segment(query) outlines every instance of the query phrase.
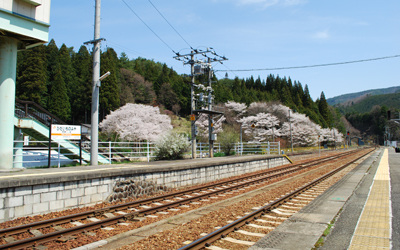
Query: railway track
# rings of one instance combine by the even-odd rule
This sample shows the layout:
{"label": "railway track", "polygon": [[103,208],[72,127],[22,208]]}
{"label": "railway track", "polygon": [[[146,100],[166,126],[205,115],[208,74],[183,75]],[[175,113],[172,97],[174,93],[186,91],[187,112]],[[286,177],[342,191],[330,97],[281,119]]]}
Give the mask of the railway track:
{"label": "railway track", "polygon": [[[240,245],[244,248],[251,247],[259,238],[266,236],[266,232],[270,232],[292,215],[298,211],[325,191],[329,186],[324,183],[331,177],[365,156],[365,154],[350,162],[345,164],[315,180],[277,199],[266,204],[260,208],[258,208],[244,216],[239,218],[220,228],[190,243],[186,242],[187,244],[178,250],[208,249],[219,250],[226,249],[227,244]],[[244,229],[242,228],[255,228],[261,229],[262,233]],[[236,246],[235,249],[242,249]],[[242,240],[244,239],[251,239],[249,240]],[[228,247],[227,249],[232,249]]]}
{"label": "railway track", "polygon": [[157,213],[165,213],[177,208],[217,197],[229,192],[246,188],[251,186],[258,185],[283,176],[306,170],[318,165],[345,157],[348,157],[355,152],[346,152],[333,156],[304,163],[278,167],[261,172],[212,184],[159,196],[95,210],[61,217],[52,219],[0,230],[0,249],[18,249],[32,247],[37,247],[52,241],[63,242],[75,240],[76,236],[81,233],[87,234],[94,230],[101,229],[105,229],[113,225],[122,225],[127,222],[133,223],[142,221],[147,216]]}

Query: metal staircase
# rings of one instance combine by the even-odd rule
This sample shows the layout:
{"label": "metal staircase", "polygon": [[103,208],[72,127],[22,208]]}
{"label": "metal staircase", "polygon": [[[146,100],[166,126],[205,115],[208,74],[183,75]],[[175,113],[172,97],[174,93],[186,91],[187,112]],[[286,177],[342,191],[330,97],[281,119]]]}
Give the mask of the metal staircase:
{"label": "metal staircase", "polygon": [[[31,101],[23,101],[16,98],[15,105],[15,109],[14,126],[21,129],[24,133],[34,138],[39,141],[49,141],[49,127],[51,123],[56,124],[61,124],[66,125],[66,123],[56,116],[52,114],[39,105]],[[71,159],[78,159],[80,154],[80,149],[78,144],[72,141],[66,140],[56,140],[60,145],[62,154]],[[82,159],[87,162],[91,161],[90,160],[90,153],[87,151],[82,149]],[[110,164],[109,160],[103,156],[104,155],[99,154],[99,162],[103,164]],[[52,146],[56,146],[56,143],[52,142]]]}

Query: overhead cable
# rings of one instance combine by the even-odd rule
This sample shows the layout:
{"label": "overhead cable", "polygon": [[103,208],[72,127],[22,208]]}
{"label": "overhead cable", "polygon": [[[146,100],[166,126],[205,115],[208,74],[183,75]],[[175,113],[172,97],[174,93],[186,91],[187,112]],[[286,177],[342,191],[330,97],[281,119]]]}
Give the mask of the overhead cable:
{"label": "overhead cable", "polygon": [[176,53],[172,48],[172,47],[167,44],[152,28],[151,30],[151,27],[145,22],[144,21],[128,4],[125,0],[122,0],[122,1],[131,11],[149,30],[163,43],[174,53]]}
{"label": "overhead cable", "polygon": [[383,60],[400,57],[400,55],[395,55],[391,56],[388,56],[375,58],[365,59],[350,61],[332,63],[320,64],[311,65],[299,66],[279,67],[275,68],[268,68],[250,69],[246,69],[226,70],[215,70],[218,71],[222,72],[233,71],[237,72],[252,71],[268,71],[279,70],[296,69],[311,68],[318,67],[322,67],[339,65],[350,64],[366,62],[372,61]]}
{"label": "overhead cable", "polygon": [[154,8],[159,14],[168,24],[181,38],[188,46],[192,48],[192,47],[187,41],[174,27],[166,18],[158,9],[152,2],[153,1],[149,0],[148,1]]}

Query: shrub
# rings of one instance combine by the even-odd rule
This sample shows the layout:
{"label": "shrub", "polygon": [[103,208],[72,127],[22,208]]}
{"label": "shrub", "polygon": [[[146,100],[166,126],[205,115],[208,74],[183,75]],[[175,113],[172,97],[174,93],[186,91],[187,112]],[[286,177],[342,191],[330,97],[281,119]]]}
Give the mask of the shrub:
{"label": "shrub", "polygon": [[156,144],[155,148],[155,152],[157,159],[162,160],[168,160],[179,159],[183,158],[183,154],[187,151],[190,145],[190,144],[186,136],[181,134],[173,133],[169,133],[161,138]]}
{"label": "shrub", "polygon": [[221,147],[226,156],[228,156],[232,154],[232,149],[234,149],[235,143],[239,141],[239,134],[237,133],[236,132],[233,127],[227,126],[225,126],[223,132],[219,134],[218,139],[218,140],[221,145]]}
{"label": "shrub", "polygon": [[214,152],[214,157],[221,157],[225,156],[225,153],[221,152],[216,152],[215,154]]}

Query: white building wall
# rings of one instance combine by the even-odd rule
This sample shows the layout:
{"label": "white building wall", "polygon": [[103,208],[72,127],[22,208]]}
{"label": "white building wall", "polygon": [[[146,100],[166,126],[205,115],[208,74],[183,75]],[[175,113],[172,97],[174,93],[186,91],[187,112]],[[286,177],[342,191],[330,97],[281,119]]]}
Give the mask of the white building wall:
{"label": "white building wall", "polygon": [[0,0],[0,8],[4,9],[4,10],[19,14],[37,20],[35,21],[43,22],[48,24],[50,21],[50,0]]}

